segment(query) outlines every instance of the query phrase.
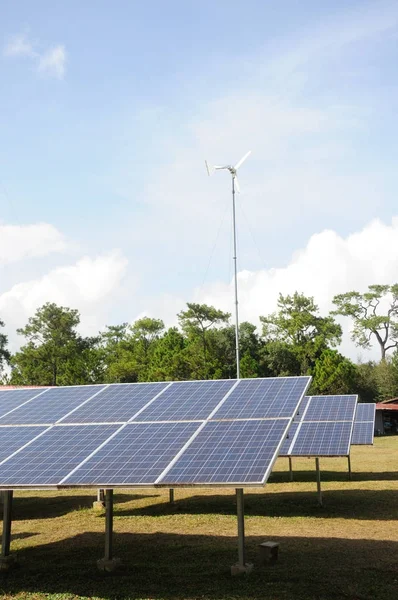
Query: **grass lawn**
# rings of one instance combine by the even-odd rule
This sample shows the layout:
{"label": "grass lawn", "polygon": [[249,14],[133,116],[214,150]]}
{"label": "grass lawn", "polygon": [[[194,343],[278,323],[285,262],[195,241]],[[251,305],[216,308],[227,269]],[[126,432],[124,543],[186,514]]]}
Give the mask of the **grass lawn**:
{"label": "grass lawn", "polygon": [[[398,437],[376,438],[374,447],[354,447],[352,451],[353,481],[347,481],[347,461],[340,459],[321,459],[324,508],[317,506],[314,460],[294,459],[295,483],[288,482],[288,459],[279,459],[269,482],[263,490],[254,489],[245,491],[247,559],[255,564],[255,570],[248,577],[230,578],[230,567],[237,559],[235,499],[233,490],[176,490],[174,507],[168,505],[168,490],[152,490],[115,493],[114,546],[115,555],[123,560],[124,569],[118,574],[101,574],[96,567],[96,560],[104,555],[104,516],[91,510],[96,491],[52,492],[20,492],[15,494],[11,552],[18,552],[20,568],[0,576],[0,593],[3,598],[62,600],[81,598],[182,599],[212,599],[319,600],[323,599],[388,600],[398,598]],[[280,541],[279,561],[264,568],[258,565],[258,544],[266,540]]]}

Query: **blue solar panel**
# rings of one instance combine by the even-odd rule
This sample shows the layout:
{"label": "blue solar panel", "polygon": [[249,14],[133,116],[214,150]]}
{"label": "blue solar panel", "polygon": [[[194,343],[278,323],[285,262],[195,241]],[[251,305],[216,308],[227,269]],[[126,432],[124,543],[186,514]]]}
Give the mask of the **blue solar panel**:
{"label": "blue solar panel", "polygon": [[117,425],[85,425],[80,426],[54,426],[32,443],[1,465],[0,470],[0,485],[15,486],[21,485],[26,486],[56,485],[102,443],[118,429]]}
{"label": "blue solar panel", "polygon": [[305,421],[353,421],[355,413],[357,401],[357,396],[353,395],[342,395],[340,396],[312,396],[308,405],[308,407],[302,418]]}
{"label": "blue solar panel", "polygon": [[302,422],[292,450],[290,454],[293,456],[344,456],[349,454],[349,450],[351,437],[352,422]]}
{"label": "blue solar panel", "polygon": [[351,445],[369,445],[373,444],[374,438],[374,422],[370,421],[365,422],[358,422],[354,423]]}
{"label": "blue solar panel", "polygon": [[374,423],[375,417],[375,410],[376,406],[375,403],[359,403],[357,407],[355,418],[355,422],[363,422],[370,421]]}
{"label": "blue solar panel", "polygon": [[278,420],[224,421],[211,421],[207,423],[172,467],[159,482],[166,485],[181,484],[231,484],[240,483],[260,484],[264,483],[269,473],[276,455],[277,449],[285,433],[289,423],[287,418]]}
{"label": "blue solar panel", "polygon": [[159,393],[169,385],[168,383],[144,383],[140,384],[123,384],[111,385],[84,405],[76,410],[61,421],[66,423],[103,423],[126,422],[131,418]]}
{"label": "blue solar panel", "polygon": [[31,389],[27,390],[13,390],[5,391],[5,390],[0,393],[0,417],[4,415],[12,410],[16,409],[17,407],[45,391],[44,389]]}
{"label": "blue solar panel", "polygon": [[25,427],[17,427],[7,426],[5,427],[0,427],[0,462],[2,461],[21,448],[41,433],[47,429],[46,427],[35,426]]}
{"label": "blue solar panel", "polygon": [[175,382],[152,404],[139,415],[136,420],[141,421],[169,421],[174,420],[178,421],[199,420],[205,420],[233,386],[237,382],[234,380],[217,380],[213,381]]}
{"label": "blue solar panel", "polygon": [[0,425],[11,424],[53,424],[82,403],[104,388],[104,386],[74,386],[68,387],[50,388],[46,392],[5,416],[0,418]]}
{"label": "blue solar panel", "polygon": [[289,429],[286,437],[281,447],[279,454],[279,456],[288,456],[289,450],[291,445],[293,441],[294,436],[297,430],[299,425],[298,421],[294,422],[293,422]]}
{"label": "blue solar panel", "polygon": [[238,385],[229,396],[222,406],[217,410],[212,420],[233,419],[266,418],[286,417],[291,418],[296,411],[310,381],[310,377],[282,377],[280,378],[256,379],[245,379],[240,381]]}
{"label": "blue solar panel", "polygon": [[147,423],[128,424],[89,460],[66,479],[65,484],[92,484],[98,486],[109,484],[115,485],[132,484],[153,484],[167,466],[199,427],[198,423]]}

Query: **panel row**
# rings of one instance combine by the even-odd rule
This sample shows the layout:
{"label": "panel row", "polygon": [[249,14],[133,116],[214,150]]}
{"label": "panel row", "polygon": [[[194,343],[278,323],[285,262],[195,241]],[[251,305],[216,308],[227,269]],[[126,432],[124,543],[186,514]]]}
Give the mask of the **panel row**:
{"label": "panel row", "polygon": [[0,447],[9,449],[11,456],[2,460],[0,464],[0,486],[4,488],[54,486],[87,486],[104,487],[154,485],[159,484],[171,487],[182,485],[263,484],[268,477],[290,423],[289,419],[270,420],[212,421],[205,423],[182,422],[166,423],[134,423],[122,425],[56,425],[46,429],[39,427],[0,427]]}
{"label": "panel row", "polygon": [[310,377],[289,377],[262,379],[202,381],[188,382],[125,384],[114,384],[106,386],[77,386],[39,390],[13,390],[0,392],[0,425],[50,425],[58,423],[82,424],[123,423],[131,421],[137,422],[202,421],[210,418],[217,420],[259,418],[289,418],[296,410],[310,381]]}

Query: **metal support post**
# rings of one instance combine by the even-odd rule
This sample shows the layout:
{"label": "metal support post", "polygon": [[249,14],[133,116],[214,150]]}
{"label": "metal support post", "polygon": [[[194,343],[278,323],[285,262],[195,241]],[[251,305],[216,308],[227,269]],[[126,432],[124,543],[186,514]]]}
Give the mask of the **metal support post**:
{"label": "metal support post", "polygon": [[13,490],[8,490],[3,492],[3,523],[2,544],[1,557],[4,558],[8,557],[10,553],[11,532],[12,516],[12,510]]}
{"label": "metal support post", "polygon": [[293,474],[292,463],[292,459],[291,457],[287,457],[289,458],[289,470],[290,480],[292,483],[293,479]]}
{"label": "metal support post", "polygon": [[113,557],[112,555],[113,529],[113,490],[107,488],[105,498],[105,521],[106,519],[105,528],[105,560],[111,561]]}
{"label": "metal support post", "polygon": [[238,274],[237,269],[237,245],[236,222],[236,214],[235,191],[235,180],[236,172],[232,174],[232,183],[233,217],[233,235],[234,253],[233,257],[234,265],[234,279],[235,301],[235,327],[236,349],[236,361],[237,379],[241,378],[240,377],[240,352],[239,329],[239,320],[238,297],[238,282],[237,278]]}
{"label": "metal support post", "polygon": [[97,561],[98,568],[102,571],[113,572],[119,568],[121,564],[120,559],[113,557],[113,489],[106,489],[105,492],[105,554],[104,558]]}
{"label": "metal support post", "polygon": [[244,567],[246,562],[245,557],[245,538],[244,515],[244,490],[241,488],[236,489],[237,511],[238,535],[238,563],[240,567]]}
{"label": "metal support post", "polygon": [[317,484],[317,488],[319,505],[323,507],[322,497],[321,484],[320,471],[320,467],[319,458],[315,458],[316,466],[316,470]]}
{"label": "metal support post", "polygon": [[101,502],[104,503],[105,501],[105,497],[104,490],[102,489],[97,489],[97,502]]}
{"label": "metal support post", "polygon": [[351,463],[351,459],[349,454],[348,457],[348,477],[350,482],[352,479]]}
{"label": "metal support post", "polygon": [[174,504],[174,489],[170,488],[172,489],[169,489],[169,500],[170,504]]}

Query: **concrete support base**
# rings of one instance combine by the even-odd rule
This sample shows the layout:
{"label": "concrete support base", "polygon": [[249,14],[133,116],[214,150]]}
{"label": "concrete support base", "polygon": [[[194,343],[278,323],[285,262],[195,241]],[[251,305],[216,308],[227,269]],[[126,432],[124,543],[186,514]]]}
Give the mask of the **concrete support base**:
{"label": "concrete support base", "polygon": [[279,543],[270,541],[264,542],[259,545],[259,554],[260,562],[263,566],[269,563],[276,562],[278,558]]}
{"label": "concrete support base", "polygon": [[253,564],[249,563],[242,565],[238,563],[234,564],[236,565],[231,566],[231,576],[239,576],[246,575],[250,574],[253,570]]}
{"label": "concrete support base", "polygon": [[98,500],[93,502],[93,508],[95,511],[102,512],[105,508],[105,502],[99,501]]}
{"label": "concrete support base", "polygon": [[17,558],[17,557],[14,553],[13,555],[3,556],[0,557],[0,572],[8,571],[14,568],[18,565]]}
{"label": "concrete support base", "polygon": [[108,559],[104,558],[97,560],[97,566],[99,570],[107,572],[114,572],[119,569],[122,565],[121,560],[117,558]]}

